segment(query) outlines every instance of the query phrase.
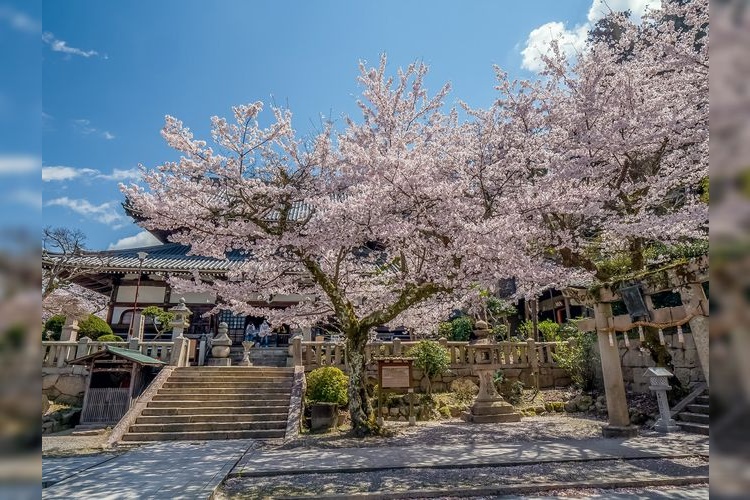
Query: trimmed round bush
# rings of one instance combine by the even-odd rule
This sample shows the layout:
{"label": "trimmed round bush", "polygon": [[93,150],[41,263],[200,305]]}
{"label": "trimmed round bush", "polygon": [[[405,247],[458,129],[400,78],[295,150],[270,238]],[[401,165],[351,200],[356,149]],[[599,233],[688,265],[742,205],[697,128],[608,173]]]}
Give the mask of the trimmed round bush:
{"label": "trimmed round bush", "polygon": [[347,391],[349,383],[348,378],[340,368],[332,367],[321,367],[310,372],[307,376],[307,384],[306,397],[309,403],[335,403],[341,406],[346,405],[348,400]]}
{"label": "trimmed round bush", "polygon": [[47,331],[51,332],[49,340],[59,340],[61,336],[61,332],[65,322],[65,316],[60,314],[56,314],[51,317],[45,322],[44,329],[45,335]]}
{"label": "trimmed round bush", "polygon": [[92,314],[91,314],[84,320],[79,322],[79,338],[84,337],[88,337],[92,339],[97,339],[102,336],[107,334],[112,335],[113,331],[106,321]]}
{"label": "trimmed round bush", "polygon": [[111,334],[106,334],[97,338],[97,341],[102,342],[123,342],[123,338],[117,335]]}

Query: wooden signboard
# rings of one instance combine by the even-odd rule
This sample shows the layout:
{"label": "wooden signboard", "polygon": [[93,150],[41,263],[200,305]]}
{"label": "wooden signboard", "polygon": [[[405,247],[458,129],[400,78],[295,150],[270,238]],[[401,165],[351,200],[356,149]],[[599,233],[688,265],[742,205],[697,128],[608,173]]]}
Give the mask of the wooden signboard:
{"label": "wooden signboard", "polygon": [[411,387],[411,374],[412,360],[394,359],[392,360],[378,360],[379,386],[384,389],[405,389]]}

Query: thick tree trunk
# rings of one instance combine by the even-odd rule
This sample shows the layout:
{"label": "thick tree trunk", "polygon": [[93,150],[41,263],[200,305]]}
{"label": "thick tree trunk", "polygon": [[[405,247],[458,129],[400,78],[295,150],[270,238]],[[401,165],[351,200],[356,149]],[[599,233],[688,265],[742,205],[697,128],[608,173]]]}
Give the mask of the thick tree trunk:
{"label": "thick tree trunk", "polygon": [[346,332],[346,359],[349,370],[349,388],[348,392],[349,402],[349,408],[353,432],[356,436],[361,437],[376,432],[376,424],[373,415],[373,409],[367,393],[367,379],[364,353],[367,340],[367,331],[353,330]]}
{"label": "thick tree trunk", "polygon": [[629,251],[630,249],[631,263],[631,268],[635,271],[643,270],[645,267],[645,263],[643,243],[643,238],[636,238],[631,241]]}

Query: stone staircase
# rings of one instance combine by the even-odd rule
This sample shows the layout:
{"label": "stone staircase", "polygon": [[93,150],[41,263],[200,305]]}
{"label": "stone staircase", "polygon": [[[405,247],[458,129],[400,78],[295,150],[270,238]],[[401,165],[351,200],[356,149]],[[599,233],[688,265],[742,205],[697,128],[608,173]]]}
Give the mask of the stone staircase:
{"label": "stone staircase", "polygon": [[290,404],[291,389],[294,376],[294,368],[258,367],[177,367],[123,436],[123,442],[134,442],[180,440],[244,439],[248,438],[263,439],[285,437]]}
{"label": "stone staircase", "polygon": [[698,434],[709,435],[709,402],[710,400],[708,390],[695,399],[692,403],[687,405],[685,409],[677,413],[675,420],[677,424],[683,431]]}

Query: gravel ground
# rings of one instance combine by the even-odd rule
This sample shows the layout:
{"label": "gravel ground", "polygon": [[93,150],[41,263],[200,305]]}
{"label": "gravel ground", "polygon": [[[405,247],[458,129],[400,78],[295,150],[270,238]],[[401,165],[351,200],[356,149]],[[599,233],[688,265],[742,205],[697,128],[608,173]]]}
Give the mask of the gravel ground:
{"label": "gravel ground", "polygon": [[708,475],[708,461],[696,457],[684,459],[663,459],[595,461],[585,463],[564,462],[502,467],[481,467],[454,469],[420,469],[386,470],[354,473],[308,474],[269,477],[231,478],[224,483],[221,494],[224,498],[272,498],[282,496],[305,496],[314,497],[326,494],[349,494],[378,491],[399,492],[423,489],[442,489],[447,493],[459,488],[476,488],[512,485],[557,482],[561,483],[588,480],[647,479]]}
{"label": "gravel ground", "polygon": [[103,446],[109,435],[109,431],[103,430],[94,435],[74,435],[72,429],[61,432],[42,436],[42,457],[60,457],[76,455],[85,455],[103,453]]}
{"label": "gravel ground", "polygon": [[385,422],[387,436],[361,439],[349,437],[346,431],[333,432],[326,434],[305,434],[281,447],[282,450],[300,447],[321,448],[342,448],[380,446],[391,446],[465,444],[480,443],[484,444],[496,442],[500,443],[564,439],[585,439],[601,437],[601,427],[607,422],[592,417],[563,414],[551,414],[537,417],[525,417],[519,423],[487,424],[478,424],[466,423],[459,419],[453,419],[440,421],[418,422],[416,426],[410,427],[404,422]]}

